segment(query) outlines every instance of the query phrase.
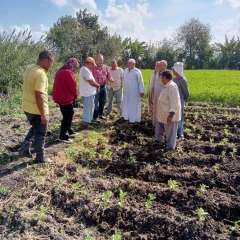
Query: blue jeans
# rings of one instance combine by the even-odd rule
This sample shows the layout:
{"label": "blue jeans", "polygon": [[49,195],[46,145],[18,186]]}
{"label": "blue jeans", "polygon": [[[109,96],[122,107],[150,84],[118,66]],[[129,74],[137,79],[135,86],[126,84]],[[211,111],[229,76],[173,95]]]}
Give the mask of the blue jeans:
{"label": "blue jeans", "polygon": [[31,127],[28,132],[20,148],[20,151],[23,152],[30,152],[30,146],[33,139],[33,146],[35,150],[36,154],[36,161],[39,162],[43,162],[44,160],[44,150],[45,138],[47,130],[47,125],[45,125],[41,124],[41,116],[39,115],[27,113],[25,113],[29,122],[31,125]]}
{"label": "blue jeans", "polygon": [[91,123],[91,122],[93,118],[94,102],[94,94],[93,96],[85,97],[83,97],[83,116],[82,121],[85,123]]}
{"label": "blue jeans", "polygon": [[184,137],[184,108],[182,108],[181,113],[181,119],[178,124],[177,137],[180,138]]}
{"label": "blue jeans", "polygon": [[94,112],[93,119],[97,119],[98,117],[102,117],[104,109],[104,107],[106,103],[106,99],[107,95],[106,92],[106,88],[105,86],[101,86],[99,90],[95,96],[94,102],[95,106]]}
{"label": "blue jeans", "polygon": [[122,95],[122,91],[121,89],[117,90],[114,91],[111,87],[111,89],[108,89],[108,99],[107,114],[110,114],[112,110],[112,105],[113,99],[115,96],[118,111],[119,111],[120,114],[121,112],[121,107]]}

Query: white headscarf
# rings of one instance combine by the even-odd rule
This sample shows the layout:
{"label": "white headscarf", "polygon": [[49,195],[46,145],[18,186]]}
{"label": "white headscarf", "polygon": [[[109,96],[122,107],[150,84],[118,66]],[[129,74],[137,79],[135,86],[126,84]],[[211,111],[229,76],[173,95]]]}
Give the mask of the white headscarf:
{"label": "white headscarf", "polygon": [[173,67],[174,71],[175,71],[182,77],[184,77],[184,64],[181,62],[176,62]]}

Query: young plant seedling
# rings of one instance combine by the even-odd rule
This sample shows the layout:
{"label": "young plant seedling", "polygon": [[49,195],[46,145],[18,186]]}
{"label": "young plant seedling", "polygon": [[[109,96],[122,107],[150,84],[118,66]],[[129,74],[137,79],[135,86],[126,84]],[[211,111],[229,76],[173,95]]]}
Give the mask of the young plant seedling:
{"label": "young plant seedling", "polygon": [[43,206],[42,204],[40,207],[38,216],[41,221],[44,221],[46,219],[46,215],[48,211],[47,207]]}
{"label": "young plant seedling", "polygon": [[72,189],[76,191],[79,191],[81,188],[82,187],[80,183],[78,182],[74,183],[71,185],[71,187]]}
{"label": "young plant seedling", "polygon": [[213,144],[214,143],[214,139],[212,138],[210,138],[210,143]]}
{"label": "young plant seedling", "polygon": [[171,190],[176,191],[178,190],[181,185],[178,181],[170,179],[169,181],[168,179],[168,185]]}
{"label": "young plant seedling", "polygon": [[129,163],[133,164],[136,163],[136,157],[134,155],[130,155],[128,158]]}
{"label": "young plant seedling", "polygon": [[118,203],[120,207],[123,207],[124,205],[127,194],[127,192],[123,192],[120,188],[119,195],[119,203]]}
{"label": "young plant seedling", "polygon": [[94,238],[92,236],[88,235],[84,237],[84,240],[94,240]]}
{"label": "young plant seedling", "polygon": [[148,209],[151,208],[152,205],[154,200],[156,199],[155,195],[150,193],[150,195],[149,193],[145,203],[145,207]]}
{"label": "young plant seedling", "polygon": [[198,189],[197,194],[197,196],[202,196],[206,193],[208,188],[209,188],[207,185],[203,184],[201,184]]}
{"label": "young plant seedling", "polygon": [[234,226],[231,227],[231,230],[234,231],[240,231],[240,220],[234,222]]}
{"label": "young plant seedling", "polygon": [[112,196],[113,196],[113,193],[111,191],[107,191],[103,193],[102,198],[104,208],[107,208],[108,205]]}
{"label": "young plant seedling", "polygon": [[117,230],[113,236],[112,235],[112,240],[122,240],[122,236],[120,232],[118,231]]}
{"label": "young plant seedling", "polygon": [[220,165],[219,164],[215,164],[212,168],[213,168],[214,172],[218,172],[220,169]]}
{"label": "young plant seedling", "polygon": [[231,157],[234,158],[236,156],[237,152],[237,148],[235,147],[234,146],[231,153]]}
{"label": "young plant seedling", "polygon": [[7,196],[10,192],[11,191],[7,188],[3,186],[0,186],[0,195],[5,196]]}
{"label": "young plant seedling", "polygon": [[208,212],[206,212],[202,207],[198,207],[200,208],[197,208],[196,212],[197,218],[198,216],[199,221],[205,221],[207,216],[208,216]]}

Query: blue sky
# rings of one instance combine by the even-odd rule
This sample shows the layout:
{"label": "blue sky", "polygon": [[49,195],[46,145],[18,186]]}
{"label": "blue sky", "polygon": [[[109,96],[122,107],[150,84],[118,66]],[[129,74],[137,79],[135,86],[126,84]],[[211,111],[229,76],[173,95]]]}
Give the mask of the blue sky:
{"label": "blue sky", "polygon": [[1,18],[0,27],[0,31],[6,30],[8,31],[14,28],[20,30],[28,28],[32,30],[34,38],[37,39],[52,26],[55,21],[60,17],[67,14],[74,15],[79,8],[87,8],[92,12],[98,14],[101,24],[107,26],[112,33],[116,33],[125,37],[128,36],[142,40],[149,41],[156,41],[164,38],[173,36],[176,28],[192,17],[196,17],[205,23],[211,24],[213,37],[213,41],[223,41],[225,34],[232,36],[240,33],[240,0],[20,0],[1,0],[0,7],[0,14]]}

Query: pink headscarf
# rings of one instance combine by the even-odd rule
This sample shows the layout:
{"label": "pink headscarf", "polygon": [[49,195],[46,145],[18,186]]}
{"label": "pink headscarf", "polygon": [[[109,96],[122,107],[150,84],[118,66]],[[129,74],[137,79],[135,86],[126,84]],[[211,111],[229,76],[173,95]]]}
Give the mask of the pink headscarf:
{"label": "pink headscarf", "polygon": [[66,62],[62,68],[63,69],[69,69],[73,71],[74,70],[79,67],[79,63],[77,59],[73,57],[71,58],[69,58]]}

